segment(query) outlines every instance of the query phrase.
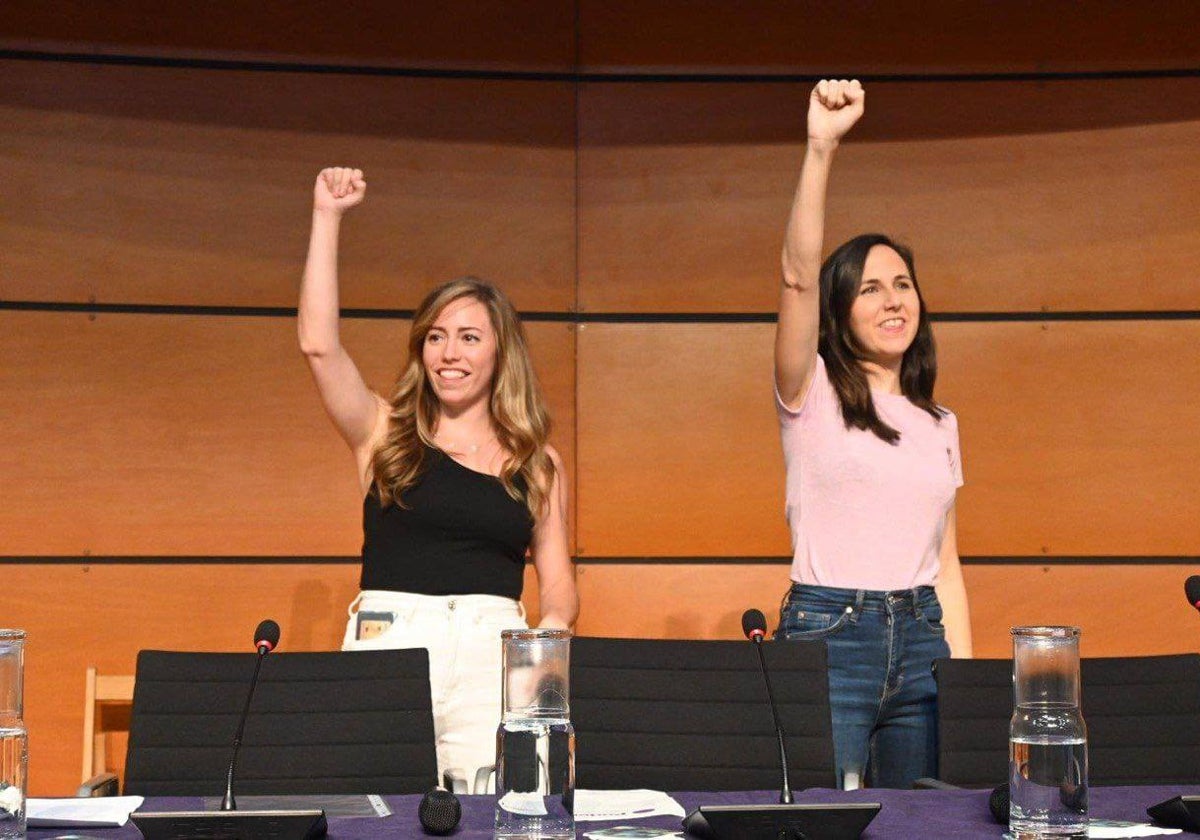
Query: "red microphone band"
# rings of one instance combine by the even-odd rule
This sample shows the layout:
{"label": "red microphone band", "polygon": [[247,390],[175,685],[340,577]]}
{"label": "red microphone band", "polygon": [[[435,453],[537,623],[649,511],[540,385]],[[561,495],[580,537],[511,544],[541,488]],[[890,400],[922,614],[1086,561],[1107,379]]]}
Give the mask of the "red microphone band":
{"label": "red microphone band", "polygon": [[256,648],[260,649],[265,647],[268,652],[273,651],[275,644],[267,640],[264,639],[256,641]]}
{"label": "red microphone band", "polygon": [[752,640],[761,640],[765,638],[765,632],[758,629],[754,629],[748,634],[748,638]]}

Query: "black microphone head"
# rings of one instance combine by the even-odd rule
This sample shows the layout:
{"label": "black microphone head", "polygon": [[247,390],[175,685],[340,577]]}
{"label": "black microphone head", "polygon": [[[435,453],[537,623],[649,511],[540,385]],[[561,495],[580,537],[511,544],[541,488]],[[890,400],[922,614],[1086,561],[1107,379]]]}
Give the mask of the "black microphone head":
{"label": "black microphone head", "polygon": [[254,637],[255,643],[255,647],[261,651],[265,648],[266,652],[270,652],[277,646],[280,636],[280,626],[273,620],[268,619],[261,622],[256,629]]}
{"label": "black microphone head", "polygon": [[419,820],[426,834],[445,835],[451,833],[457,826],[461,818],[461,806],[459,800],[453,793],[442,788],[435,788],[424,795],[419,805],[418,812]]}
{"label": "black microphone head", "polygon": [[994,788],[989,798],[988,807],[993,817],[997,822],[1007,825],[1009,821],[1010,801],[1009,784],[1005,783]]}
{"label": "black microphone head", "polygon": [[767,628],[766,620],[764,615],[759,609],[750,609],[745,611],[742,617],[742,627],[744,635],[749,639],[762,638],[765,636]]}
{"label": "black microphone head", "polygon": [[1188,577],[1185,583],[1185,592],[1189,603],[1200,608],[1200,575],[1195,575]]}

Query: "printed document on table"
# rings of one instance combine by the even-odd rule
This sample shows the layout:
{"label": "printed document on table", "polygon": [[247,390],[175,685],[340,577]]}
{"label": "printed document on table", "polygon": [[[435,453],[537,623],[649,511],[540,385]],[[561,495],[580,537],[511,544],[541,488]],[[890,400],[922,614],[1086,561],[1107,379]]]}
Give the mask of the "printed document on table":
{"label": "printed document on table", "polygon": [[683,807],[664,792],[645,789],[623,790],[589,790],[579,789],[575,791],[574,814],[576,821],[617,820],[634,819],[655,816],[676,816],[682,818],[685,814]]}
{"label": "printed document on table", "polygon": [[27,813],[27,826],[32,827],[60,828],[77,827],[119,827],[125,825],[131,813],[143,804],[143,796],[121,796],[116,797],[64,798],[30,798],[26,799]]}

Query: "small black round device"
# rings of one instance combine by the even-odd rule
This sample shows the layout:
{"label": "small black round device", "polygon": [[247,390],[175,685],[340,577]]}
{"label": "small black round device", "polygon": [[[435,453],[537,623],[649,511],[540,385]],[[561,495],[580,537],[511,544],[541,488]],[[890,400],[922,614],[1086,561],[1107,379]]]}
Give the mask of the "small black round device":
{"label": "small black round device", "polygon": [[425,794],[419,806],[418,814],[421,825],[427,834],[438,835],[447,835],[457,827],[461,818],[461,805],[455,794],[442,788],[436,788]]}

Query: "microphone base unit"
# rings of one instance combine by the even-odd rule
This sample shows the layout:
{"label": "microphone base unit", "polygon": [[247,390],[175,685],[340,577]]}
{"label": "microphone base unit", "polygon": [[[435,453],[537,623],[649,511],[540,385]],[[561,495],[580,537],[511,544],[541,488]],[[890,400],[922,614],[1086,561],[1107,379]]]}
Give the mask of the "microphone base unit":
{"label": "microphone base unit", "polygon": [[1190,795],[1181,795],[1149,807],[1146,812],[1157,823],[1170,827],[1183,829],[1190,832],[1200,832],[1200,796]]}
{"label": "microphone base unit", "polygon": [[683,828],[688,835],[703,840],[845,840],[857,840],[882,807],[880,803],[853,803],[821,804],[808,803],[747,806],[700,806],[683,820]]}
{"label": "microphone base unit", "polygon": [[135,812],[130,818],[146,840],[317,840],[327,835],[327,822],[324,809],[299,809],[299,810]]}

